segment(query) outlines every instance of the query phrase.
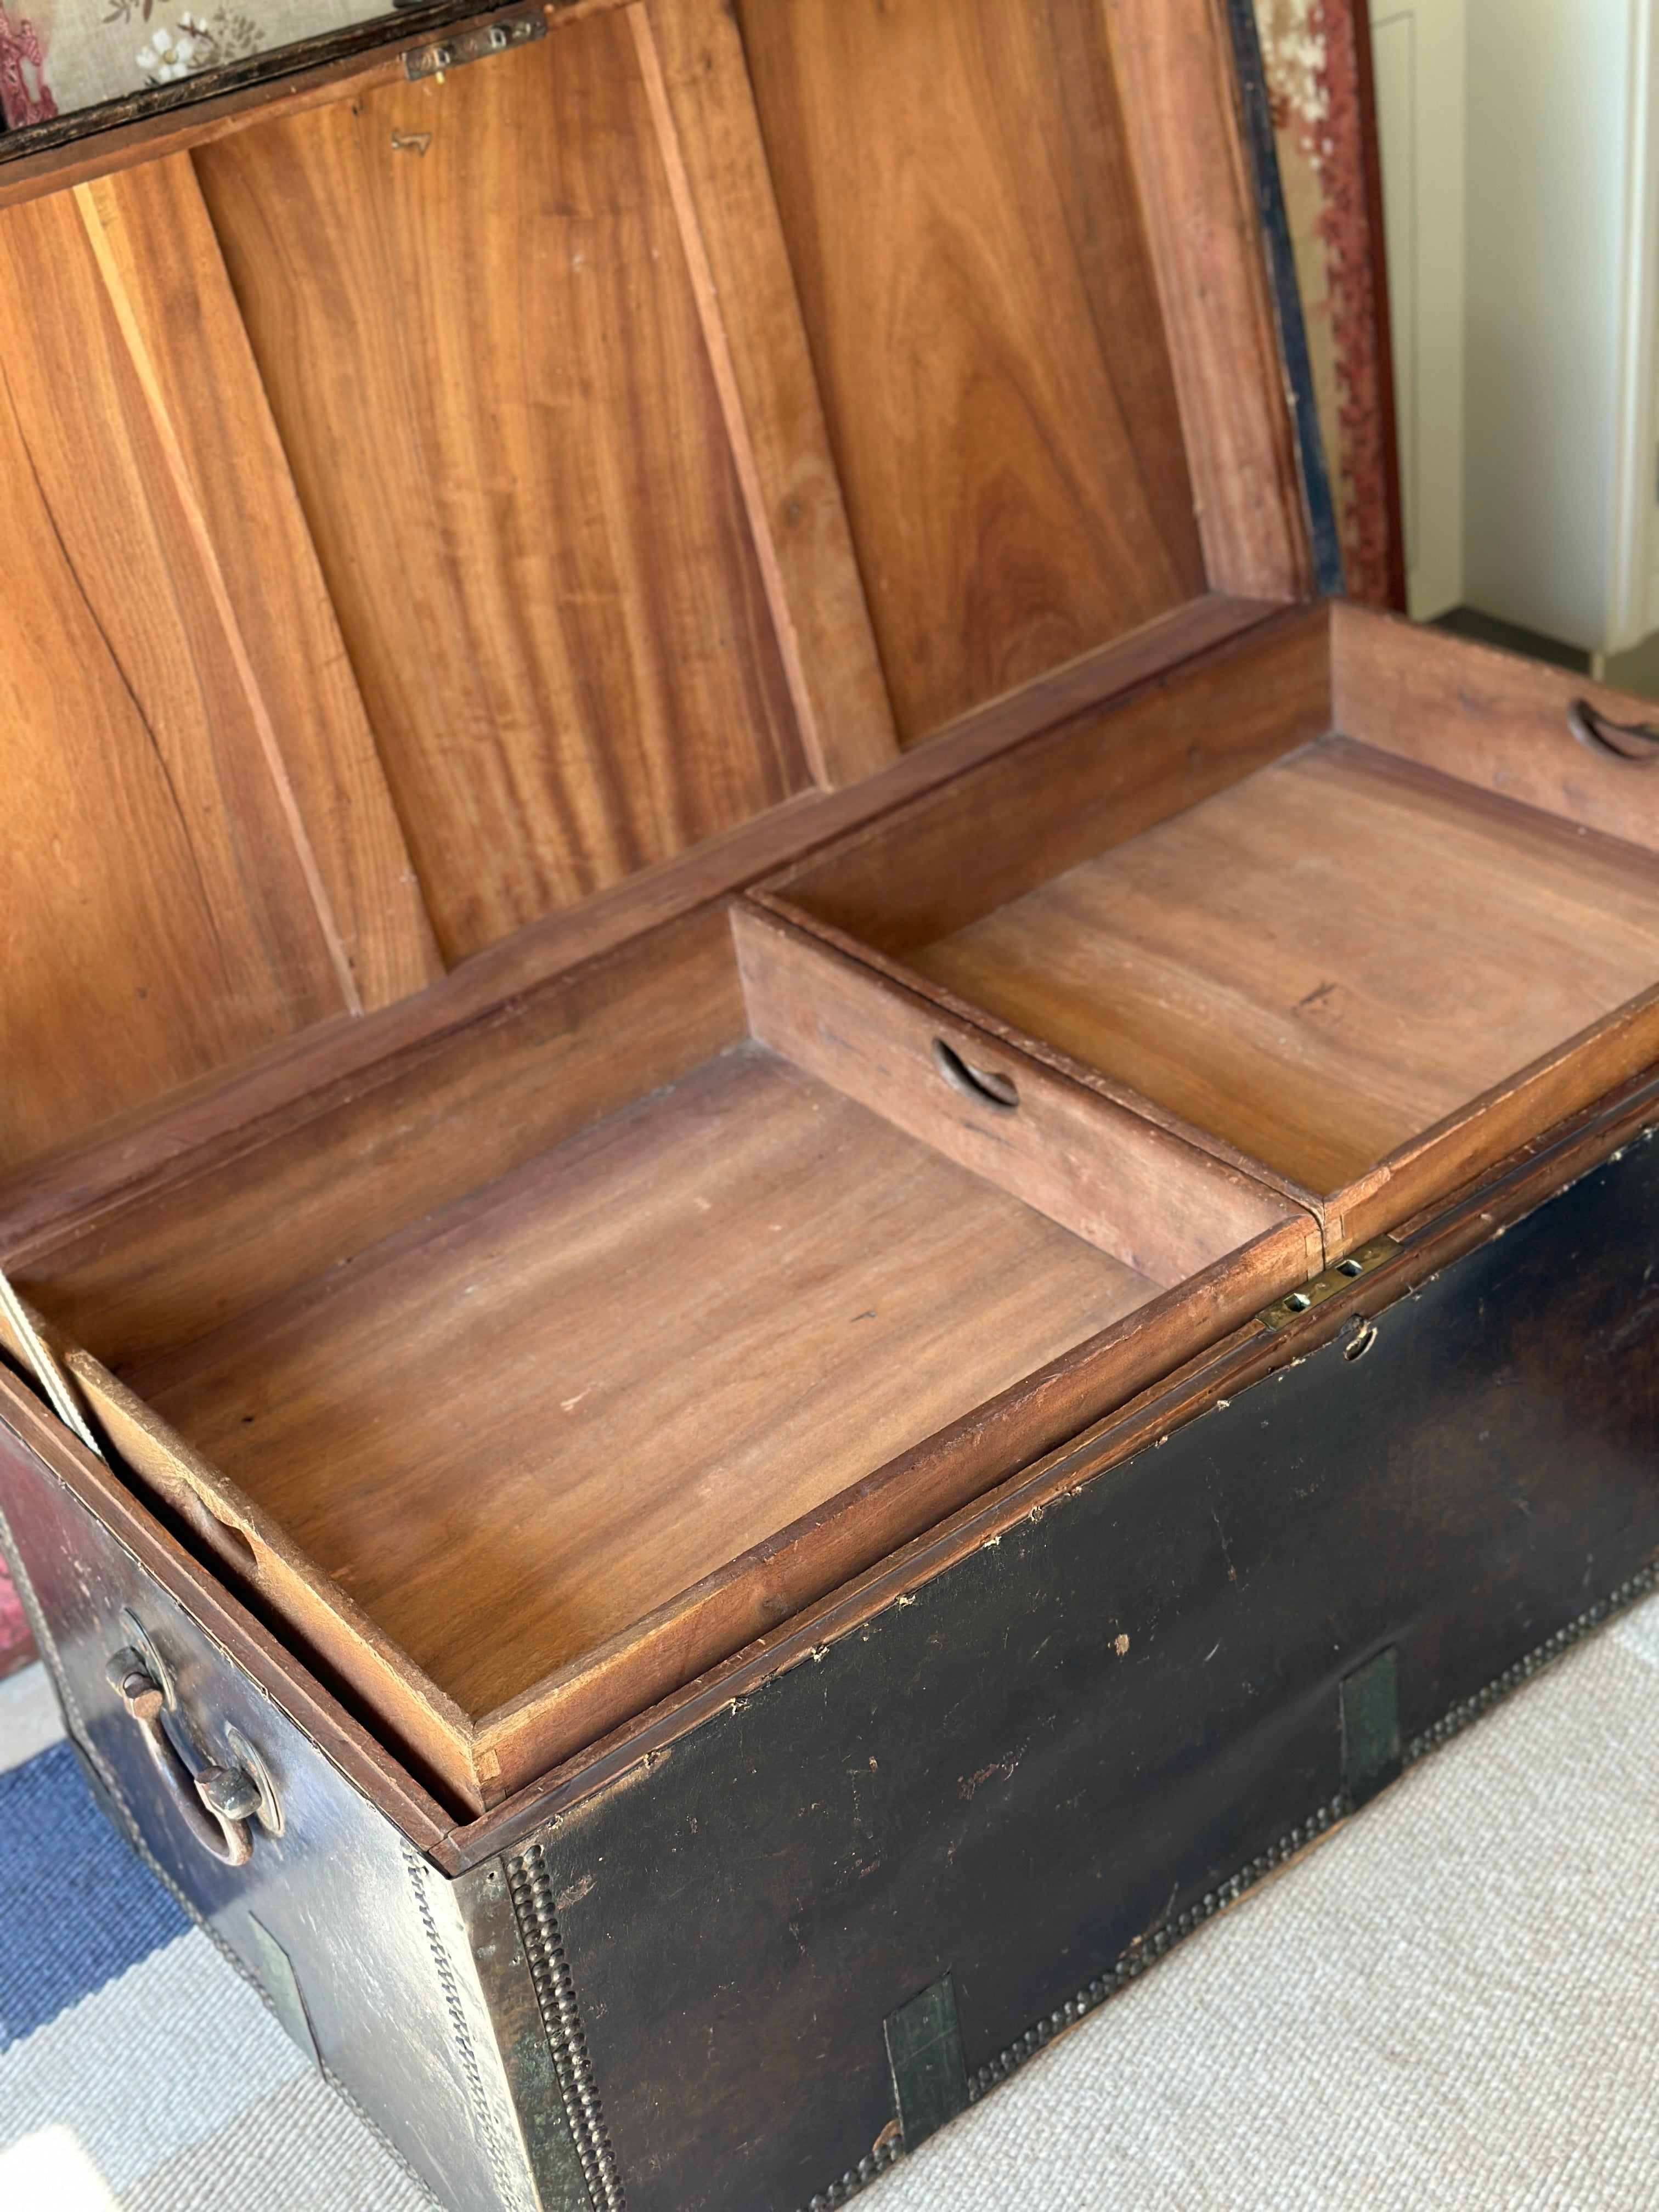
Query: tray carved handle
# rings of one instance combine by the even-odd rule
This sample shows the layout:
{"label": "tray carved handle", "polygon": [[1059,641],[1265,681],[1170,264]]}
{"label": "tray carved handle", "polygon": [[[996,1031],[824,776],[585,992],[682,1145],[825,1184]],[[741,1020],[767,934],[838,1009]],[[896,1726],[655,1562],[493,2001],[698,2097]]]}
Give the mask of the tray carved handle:
{"label": "tray carved handle", "polygon": [[1632,763],[1648,766],[1659,758],[1659,729],[1647,723],[1620,723],[1603,714],[1587,700],[1578,699],[1570,703],[1566,717],[1568,727],[1574,738],[1591,751]]}
{"label": "tray carved handle", "polygon": [[933,1038],[931,1051],[936,1069],[953,1088],[979,1104],[1001,1111],[1014,1111],[1020,1103],[1013,1079],[1000,1071],[972,1064],[942,1037]]}

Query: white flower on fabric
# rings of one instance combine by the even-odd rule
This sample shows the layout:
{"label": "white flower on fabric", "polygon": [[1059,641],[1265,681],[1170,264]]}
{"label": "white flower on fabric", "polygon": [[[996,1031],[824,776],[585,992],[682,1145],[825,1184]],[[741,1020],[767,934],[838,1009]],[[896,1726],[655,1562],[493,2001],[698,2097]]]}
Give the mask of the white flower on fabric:
{"label": "white flower on fabric", "polygon": [[[158,26],[136,57],[137,64],[150,85],[167,84],[254,52],[263,44],[264,31],[251,15],[221,5],[210,21],[191,10],[182,12],[175,27]],[[132,0],[114,0],[118,9],[125,4],[130,14]]]}

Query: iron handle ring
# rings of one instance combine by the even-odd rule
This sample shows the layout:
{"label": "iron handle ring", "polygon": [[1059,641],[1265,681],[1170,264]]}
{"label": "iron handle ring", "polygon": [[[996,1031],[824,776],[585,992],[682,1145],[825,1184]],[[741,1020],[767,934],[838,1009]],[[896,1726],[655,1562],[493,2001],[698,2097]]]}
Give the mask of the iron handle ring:
{"label": "iron handle ring", "polygon": [[137,1723],[154,1766],[183,1822],[196,1842],[222,1864],[239,1868],[250,1861],[252,1848],[250,1822],[260,1808],[262,1794],[258,1785],[241,1770],[209,1764],[192,1775],[161,1724],[166,1696],[138,1652],[126,1647],[113,1656],[106,1672],[126,1712]]}

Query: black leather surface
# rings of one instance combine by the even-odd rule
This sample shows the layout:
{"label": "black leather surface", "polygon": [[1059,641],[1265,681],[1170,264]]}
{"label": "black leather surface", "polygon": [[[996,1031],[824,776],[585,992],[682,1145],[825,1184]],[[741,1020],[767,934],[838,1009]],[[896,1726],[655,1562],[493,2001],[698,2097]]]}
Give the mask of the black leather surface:
{"label": "black leather surface", "polygon": [[561,1921],[611,2140],[632,2212],[790,2212],[856,2165],[894,2115],[883,2019],[950,1970],[970,2075],[1113,1963],[1340,1792],[1340,1680],[1387,1644],[1396,1647],[1400,1728],[1407,1743],[1615,1588],[1658,1550],[1659,1146],[1648,1138],[1378,1316],[1375,1341],[1356,1359],[1347,1332],[963,1562],[565,1818],[546,1840],[564,1899]]}

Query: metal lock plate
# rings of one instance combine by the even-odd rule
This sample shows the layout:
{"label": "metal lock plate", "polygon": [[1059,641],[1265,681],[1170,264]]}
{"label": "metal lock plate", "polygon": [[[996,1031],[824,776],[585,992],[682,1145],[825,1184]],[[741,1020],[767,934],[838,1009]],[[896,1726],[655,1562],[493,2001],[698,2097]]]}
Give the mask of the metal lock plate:
{"label": "metal lock plate", "polygon": [[404,60],[406,76],[412,81],[441,76],[447,71],[545,36],[547,27],[544,15],[538,11],[501,20],[459,33],[441,41],[406,51]]}
{"label": "metal lock plate", "polygon": [[1257,1317],[1269,1329],[1280,1330],[1396,1255],[1402,1248],[1392,1236],[1385,1236],[1362,1245],[1324,1271],[1314,1279],[1261,1311]]}

